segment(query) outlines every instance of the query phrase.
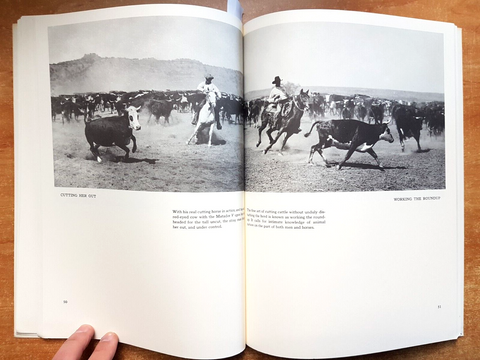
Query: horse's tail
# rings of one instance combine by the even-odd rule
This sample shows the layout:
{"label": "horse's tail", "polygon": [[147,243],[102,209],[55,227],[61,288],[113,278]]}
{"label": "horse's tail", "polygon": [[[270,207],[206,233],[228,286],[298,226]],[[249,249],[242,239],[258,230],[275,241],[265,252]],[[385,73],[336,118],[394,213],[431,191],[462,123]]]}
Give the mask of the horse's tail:
{"label": "horse's tail", "polygon": [[311,133],[314,127],[314,126],[318,125],[321,121],[320,120],[315,122],[311,125],[310,131],[304,134],[305,137],[308,137]]}

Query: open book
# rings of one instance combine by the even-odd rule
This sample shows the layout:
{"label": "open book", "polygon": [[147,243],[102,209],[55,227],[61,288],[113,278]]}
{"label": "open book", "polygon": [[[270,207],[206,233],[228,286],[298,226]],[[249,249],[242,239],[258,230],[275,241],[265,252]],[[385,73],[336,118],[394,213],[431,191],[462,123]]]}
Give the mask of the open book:
{"label": "open book", "polygon": [[[81,323],[90,323],[99,334],[115,330],[122,342],[168,354],[190,358],[222,358],[242,352],[246,345],[265,353],[290,358],[322,358],[364,354],[454,339],[463,334],[463,122],[460,30],[452,24],[346,11],[302,10],[270,14],[245,23],[225,12],[201,7],[172,5],[143,5],[58,15],[22,17],[14,30],[15,149],[15,334],[20,337],[67,338]],[[204,125],[196,134],[193,122]]]}

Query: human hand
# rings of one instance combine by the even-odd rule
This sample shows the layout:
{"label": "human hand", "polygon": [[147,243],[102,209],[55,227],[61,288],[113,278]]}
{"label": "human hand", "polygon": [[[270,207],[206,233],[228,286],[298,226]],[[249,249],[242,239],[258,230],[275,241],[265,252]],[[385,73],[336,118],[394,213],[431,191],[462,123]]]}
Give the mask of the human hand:
{"label": "human hand", "polygon": [[[57,352],[52,360],[79,360],[93,337],[95,332],[92,326],[88,325],[82,325],[78,330],[68,338]],[[114,358],[118,343],[118,337],[114,332],[109,332],[102,337],[88,360],[110,360]]]}

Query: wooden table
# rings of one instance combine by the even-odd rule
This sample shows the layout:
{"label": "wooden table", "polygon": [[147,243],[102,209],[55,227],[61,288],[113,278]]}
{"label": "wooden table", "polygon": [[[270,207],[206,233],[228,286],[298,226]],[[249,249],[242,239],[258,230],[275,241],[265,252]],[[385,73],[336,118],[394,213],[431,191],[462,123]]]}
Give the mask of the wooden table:
{"label": "wooden table", "polygon": [[[465,336],[457,340],[395,351],[358,357],[358,359],[480,359],[480,170],[479,151],[475,144],[480,133],[480,0],[325,0],[319,1],[297,0],[241,0],[245,10],[244,21],[271,12],[303,8],[318,8],[339,9],[372,12],[442,21],[452,22],[463,29],[464,103],[465,179]],[[3,0],[0,5],[1,14],[0,27],[0,94],[1,108],[5,110],[0,120],[0,307],[0,359],[51,359],[63,341],[35,339],[14,339],[13,334],[13,305],[14,285],[13,278],[14,256],[14,186],[13,109],[12,38],[12,24],[24,15],[52,14],[114,6],[140,4],[148,1],[122,0],[104,0],[100,1],[84,0]],[[169,356],[121,344],[116,359],[174,359]],[[174,0],[169,3],[182,3],[206,6],[226,10],[226,0]],[[245,352],[235,357],[239,359],[263,359],[274,358],[247,348]]]}

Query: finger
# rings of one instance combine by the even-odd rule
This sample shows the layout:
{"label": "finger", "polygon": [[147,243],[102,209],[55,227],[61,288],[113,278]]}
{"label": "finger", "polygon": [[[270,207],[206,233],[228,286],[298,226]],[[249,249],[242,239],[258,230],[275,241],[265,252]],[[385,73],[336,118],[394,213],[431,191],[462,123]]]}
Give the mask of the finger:
{"label": "finger", "polygon": [[52,360],[77,360],[81,358],[83,352],[89,343],[92,338],[94,334],[94,330],[92,326],[88,325],[83,325],[65,341]]}
{"label": "finger", "polygon": [[96,347],[89,360],[112,360],[115,354],[119,340],[117,335],[113,332],[109,332],[102,337]]}

